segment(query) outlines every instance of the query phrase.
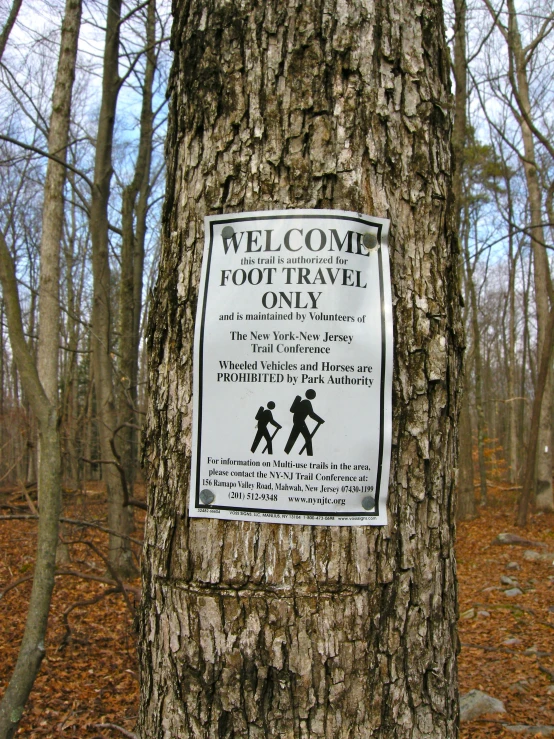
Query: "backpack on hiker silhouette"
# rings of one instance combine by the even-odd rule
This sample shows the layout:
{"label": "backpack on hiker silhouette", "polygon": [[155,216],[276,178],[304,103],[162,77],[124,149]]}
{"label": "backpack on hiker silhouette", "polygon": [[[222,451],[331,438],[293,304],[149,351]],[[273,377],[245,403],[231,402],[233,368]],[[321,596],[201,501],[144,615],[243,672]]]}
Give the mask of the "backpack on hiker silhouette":
{"label": "backpack on hiker silhouette", "polygon": [[294,400],[290,408],[290,412],[295,413],[296,413],[299,408],[302,399],[301,396],[297,395]]}

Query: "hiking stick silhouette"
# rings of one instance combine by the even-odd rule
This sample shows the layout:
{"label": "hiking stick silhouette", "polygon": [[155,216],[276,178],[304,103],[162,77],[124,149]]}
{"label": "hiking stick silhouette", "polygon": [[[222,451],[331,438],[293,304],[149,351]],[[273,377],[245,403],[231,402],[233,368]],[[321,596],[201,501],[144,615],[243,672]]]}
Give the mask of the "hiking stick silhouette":
{"label": "hiking stick silhouette", "polygon": [[[318,422],[313,431],[310,435],[310,439],[313,439],[317,431],[322,424],[324,422]],[[306,449],[307,445],[305,441],[304,445],[299,453],[300,454],[302,454]]]}
{"label": "hiking stick silhouette", "polygon": [[[271,440],[272,442],[279,430],[281,430],[282,426],[278,426],[275,431],[271,436]],[[262,451],[262,454],[266,452],[268,449],[268,445],[266,441],[266,445],[265,447]]]}

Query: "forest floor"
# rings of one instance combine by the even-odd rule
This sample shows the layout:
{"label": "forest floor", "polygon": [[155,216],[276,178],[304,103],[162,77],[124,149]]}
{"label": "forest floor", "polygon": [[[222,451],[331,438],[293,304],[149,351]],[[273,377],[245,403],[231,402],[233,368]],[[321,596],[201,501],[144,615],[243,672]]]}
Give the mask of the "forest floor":
{"label": "forest floor", "polygon": [[[519,530],[514,527],[515,493],[490,489],[490,504],[475,521],[459,524],[457,544],[461,651],[459,661],[460,691],[481,690],[503,701],[507,712],[462,723],[461,739],[515,737],[501,724],[554,725],[554,558],[528,561],[525,551],[554,552],[554,514],[531,516],[527,529]],[[106,551],[106,535],[100,529],[65,525],[64,533],[71,551],[71,562],[59,566],[66,573],[57,577],[49,625],[46,655],[24,714],[17,737],[65,737],[69,739],[119,739],[125,734],[110,724],[132,733],[137,714],[138,678],[133,613],[141,584],[138,579],[128,584],[126,600],[111,579],[98,552]],[[0,695],[4,690],[13,668],[25,619],[36,540],[36,520],[12,518],[16,515],[28,515],[30,503],[15,491],[0,492],[0,595],[0,634]],[[69,495],[64,514],[67,518],[90,521],[105,527],[105,511],[99,486],[88,485],[86,491]],[[496,545],[492,542],[501,532],[512,532],[545,546]],[[516,580],[522,594],[506,595],[512,585],[501,582],[502,575]],[[136,515],[136,536],[139,540],[143,515]],[[133,545],[138,558],[138,543]]]}

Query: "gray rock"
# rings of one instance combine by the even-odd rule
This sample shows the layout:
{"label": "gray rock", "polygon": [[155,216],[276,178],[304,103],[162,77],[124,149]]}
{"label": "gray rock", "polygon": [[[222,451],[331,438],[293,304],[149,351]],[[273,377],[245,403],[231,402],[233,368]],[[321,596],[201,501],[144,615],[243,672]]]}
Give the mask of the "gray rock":
{"label": "gray rock", "polygon": [[498,545],[508,545],[529,546],[540,547],[542,548],[546,546],[544,543],[526,539],[516,534],[510,533],[499,533],[492,543]]}
{"label": "gray rock", "polygon": [[508,597],[515,597],[522,594],[522,592],[519,587],[515,587],[504,591],[504,595]]}
{"label": "gray rock", "polygon": [[536,655],[540,657],[548,656],[549,653],[541,650],[536,646],[538,645],[534,645],[524,651],[524,654],[530,656]]}
{"label": "gray rock", "polygon": [[506,713],[505,705],[501,701],[481,691],[475,689],[460,697],[460,720],[465,721],[473,720],[484,714],[501,713]]}
{"label": "gray rock", "polygon": [[534,736],[550,737],[554,736],[554,727],[543,725],[529,726],[520,724],[514,725],[504,724],[503,728],[512,733]]}
{"label": "gray rock", "polygon": [[528,561],[544,561],[549,563],[554,564],[554,553],[550,552],[537,552],[533,550],[526,550],[523,555],[524,559]]}
{"label": "gray rock", "polygon": [[501,584],[506,585],[513,586],[517,586],[518,584],[517,580],[514,579],[505,575],[501,575],[500,580]]}
{"label": "gray rock", "polygon": [[520,570],[520,566],[518,562],[514,561],[511,561],[513,562],[509,562],[506,566],[506,569],[511,570]]}
{"label": "gray rock", "polygon": [[516,645],[521,643],[521,639],[517,638],[508,638],[502,642],[503,645],[508,646]]}
{"label": "gray rock", "polygon": [[479,610],[477,614],[479,617],[486,618],[490,617],[490,612],[489,612],[485,610]]}

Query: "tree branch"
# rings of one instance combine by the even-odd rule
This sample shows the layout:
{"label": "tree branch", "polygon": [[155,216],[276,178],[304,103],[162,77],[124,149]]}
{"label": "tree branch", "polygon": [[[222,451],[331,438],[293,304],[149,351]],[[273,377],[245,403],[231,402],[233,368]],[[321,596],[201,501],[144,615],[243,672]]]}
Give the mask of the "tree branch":
{"label": "tree branch", "polygon": [[56,156],[45,151],[37,147],[27,144],[4,134],[0,134],[0,139],[24,149],[32,152],[44,157],[52,160],[81,177],[88,185],[91,189],[93,186],[92,181],[81,171]]}
{"label": "tree branch", "polygon": [[22,0],[15,0],[12,6],[7,20],[0,35],[0,60],[2,59],[8,39],[16,20],[22,4]]}

